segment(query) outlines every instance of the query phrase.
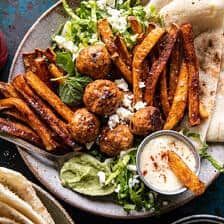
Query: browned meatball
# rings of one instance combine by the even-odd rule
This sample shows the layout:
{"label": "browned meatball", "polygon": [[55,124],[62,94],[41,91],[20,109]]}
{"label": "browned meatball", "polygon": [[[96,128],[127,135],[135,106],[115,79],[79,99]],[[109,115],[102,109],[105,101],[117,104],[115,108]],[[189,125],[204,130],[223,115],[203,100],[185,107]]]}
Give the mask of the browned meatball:
{"label": "browned meatball", "polygon": [[75,113],[72,121],[70,125],[70,130],[72,131],[72,135],[75,141],[82,144],[87,143],[94,141],[97,137],[99,133],[100,123],[98,119],[95,115],[91,113],[85,108],[80,108],[82,109],[78,109]]}
{"label": "browned meatball", "polygon": [[131,118],[130,123],[130,128],[133,134],[137,135],[141,135],[144,136],[154,131],[160,130],[162,127],[162,123],[163,123],[160,112],[156,107],[148,106],[148,107],[141,109],[134,114]]}
{"label": "browned meatball", "polygon": [[100,45],[94,45],[83,49],[79,54],[76,60],[76,66],[77,70],[81,73],[89,76],[93,78],[94,79],[104,79],[109,72],[111,67],[111,61],[110,56],[107,50],[104,46]]}
{"label": "browned meatball", "polygon": [[112,157],[118,155],[121,151],[126,150],[132,147],[133,145],[134,136],[133,135],[129,129],[130,128],[126,125],[118,125],[116,128],[112,129],[112,130],[107,127],[103,130],[100,139],[100,151]]}
{"label": "browned meatball", "polygon": [[123,98],[123,94],[118,88],[114,82],[107,80],[96,80],[86,86],[83,98],[84,103],[88,110],[94,113],[101,115],[109,115],[113,114],[121,103]]}

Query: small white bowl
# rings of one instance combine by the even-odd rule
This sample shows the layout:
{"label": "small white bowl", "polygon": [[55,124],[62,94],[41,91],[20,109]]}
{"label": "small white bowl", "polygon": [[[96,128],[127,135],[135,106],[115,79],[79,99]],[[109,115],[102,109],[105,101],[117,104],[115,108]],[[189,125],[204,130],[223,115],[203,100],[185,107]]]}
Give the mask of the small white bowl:
{"label": "small white bowl", "polygon": [[153,133],[146,137],[141,143],[138,148],[136,159],[137,171],[141,179],[147,187],[148,187],[154,191],[164,195],[176,195],[184,192],[188,189],[185,187],[175,191],[164,191],[157,188],[145,180],[145,179],[140,170],[140,162],[141,154],[146,144],[153,139],[159,136],[171,136],[185,143],[189,148],[192,152],[195,158],[196,164],[196,175],[198,176],[200,172],[200,165],[201,165],[200,161],[200,157],[196,149],[189,138],[183,135],[178,132],[170,130],[162,130]]}

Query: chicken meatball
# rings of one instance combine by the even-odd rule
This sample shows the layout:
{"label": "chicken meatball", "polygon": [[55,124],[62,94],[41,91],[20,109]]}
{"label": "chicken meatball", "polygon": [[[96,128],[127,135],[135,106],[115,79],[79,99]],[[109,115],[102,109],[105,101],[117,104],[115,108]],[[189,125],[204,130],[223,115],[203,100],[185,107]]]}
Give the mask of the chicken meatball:
{"label": "chicken meatball", "polygon": [[123,94],[118,88],[114,82],[107,80],[96,80],[86,86],[83,98],[84,103],[88,110],[99,115],[109,115],[113,114],[121,103],[123,98]]}
{"label": "chicken meatball", "polygon": [[160,130],[162,127],[163,122],[161,116],[159,109],[155,108],[157,107],[148,106],[138,111],[131,117],[130,124],[130,128],[133,134],[138,135],[144,136],[154,131]]}
{"label": "chicken meatball", "polygon": [[132,147],[133,145],[134,137],[129,128],[127,125],[118,125],[116,128],[112,129],[112,130],[107,127],[103,130],[101,135],[99,143],[100,143],[100,151],[112,157],[118,155],[121,151],[126,150]]}
{"label": "chicken meatball", "polygon": [[81,144],[88,143],[94,141],[97,137],[99,133],[100,123],[98,119],[95,115],[91,113],[85,108],[82,108],[75,111],[74,116],[69,128],[72,132],[72,135],[75,141]]}
{"label": "chicken meatball", "polygon": [[83,49],[79,54],[76,60],[76,66],[77,70],[81,73],[89,76],[93,78],[94,79],[102,79],[106,77],[110,70],[111,66],[111,61],[110,56],[107,50],[104,46],[100,45],[94,45]]}

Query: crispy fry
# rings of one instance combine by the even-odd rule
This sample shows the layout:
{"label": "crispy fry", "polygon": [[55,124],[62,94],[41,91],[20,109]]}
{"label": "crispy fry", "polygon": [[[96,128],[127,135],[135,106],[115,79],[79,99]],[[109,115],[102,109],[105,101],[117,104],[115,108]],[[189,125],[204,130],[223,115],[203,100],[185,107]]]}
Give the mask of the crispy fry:
{"label": "crispy fry", "polygon": [[175,92],[178,80],[178,78],[181,62],[181,55],[180,42],[180,38],[177,38],[177,40],[175,44],[174,48],[171,54],[170,66],[169,77],[169,101],[171,105],[172,103]]}
{"label": "crispy fry", "polygon": [[141,81],[141,67],[143,62],[146,57],[150,52],[155,45],[163,34],[164,34],[165,30],[161,28],[156,28],[150,32],[142,42],[136,49],[134,54],[132,66],[133,66],[133,86],[134,100],[135,102],[142,101],[143,95],[142,90],[139,86],[139,84]]}
{"label": "crispy fry", "polygon": [[205,106],[201,103],[200,102],[199,108],[200,116],[202,119],[206,119],[210,116],[209,115],[208,111],[207,111]]}
{"label": "crispy fry", "polygon": [[160,98],[163,111],[164,115],[167,117],[169,113],[170,109],[170,106],[168,98],[167,80],[167,69],[165,68],[161,75],[160,80]]}
{"label": "crispy fry", "polygon": [[60,70],[55,64],[51,63],[48,67],[50,73],[56,80],[59,84],[61,84],[65,81],[64,80],[59,78],[62,78],[64,76],[63,72],[60,71]]}
{"label": "crispy fry", "polygon": [[23,59],[25,70],[26,71],[31,71],[36,72],[36,68],[34,62],[34,61],[36,57],[36,52],[33,52],[29,53],[23,53]]}
{"label": "crispy fry", "polygon": [[110,25],[107,20],[108,19],[102,19],[98,21],[98,30],[101,36],[102,40],[105,44],[109,52],[114,63],[119,69],[124,77],[128,82],[128,83],[132,84],[132,74],[130,69],[125,63],[119,56],[118,50],[114,42],[114,39],[112,31]]}
{"label": "crispy fry", "polygon": [[188,71],[186,65],[186,64],[183,60],[181,67],[178,81],[174,97],[172,105],[169,113],[167,118],[163,129],[173,129],[176,125],[182,118],[183,117],[187,102],[188,87],[187,82],[188,84]]}
{"label": "crispy fry", "polygon": [[141,24],[140,24],[135,16],[130,16],[128,17],[128,21],[130,24],[131,28],[133,32],[133,33],[138,34],[142,34],[143,32],[143,30]]}
{"label": "crispy fry", "polygon": [[36,70],[35,74],[50,88],[53,89],[52,84],[52,82],[50,80],[50,75],[48,70],[48,66],[46,60],[43,58],[37,58],[34,60],[35,68],[36,66]]}
{"label": "crispy fry", "polygon": [[197,59],[194,47],[194,41],[193,32],[191,24],[187,23],[182,25],[181,28],[183,39],[184,52],[189,73],[189,79],[188,84],[189,88],[188,95],[188,109],[189,123],[192,127],[193,126],[200,124],[199,102],[199,93],[200,89],[199,82],[199,68]]}
{"label": "crispy fry", "polygon": [[27,120],[20,112],[15,109],[6,109],[8,110],[3,110],[1,113],[6,115],[10,117],[11,118],[15,119],[19,121],[27,124]]}
{"label": "crispy fry", "polygon": [[198,196],[204,193],[205,189],[205,184],[199,180],[199,179],[195,174],[175,152],[171,151],[168,151],[168,163],[170,167],[175,174],[184,185],[185,186],[191,190],[194,194]]}
{"label": "crispy fry", "polygon": [[56,61],[56,55],[54,51],[50,48],[47,48],[47,49],[43,51],[43,55],[47,58],[50,63],[55,63]]}
{"label": "crispy fry", "polygon": [[36,113],[52,128],[52,130],[56,132],[66,145],[72,148],[74,147],[74,142],[71,135],[68,130],[65,123],[63,122],[59,119],[57,117],[52,111],[49,107],[49,106],[44,103],[33,91],[28,85],[22,75],[19,75],[14,78],[12,83],[13,85],[17,90],[24,98],[31,108],[33,108]]}
{"label": "crispy fry", "polygon": [[40,137],[42,140],[46,148],[46,149],[50,151],[55,149],[57,147],[57,143],[53,140],[51,136],[48,132],[45,125],[41,122],[38,118],[30,109],[23,100],[16,98],[8,98],[6,99],[1,99],[0,102],[0,110],[8,108],[15,108],[24,115],[32,128]]}
{"label": "crispy fry", "polygon": [[67,121],[69,122],[72,121],[74,113],[70,108],[65,105],[55,93],[48,88],[46,84],[39,79],[35,74],[31,72],[27,72],[24,76],[27,82],[37,94],[38,95],[44,100],[48,102],[61,116],[63,118]]}
{"label": "crispy fry", "polygon": [[12,122],[12,121],[6,119],[0,118],[0,132],[6,134],[10,135],[11,136],[21,138],[25,140],[35,144],[35,145],[42,146],[42,142],[40,137],[32,130],[26,126],[16,122]]}
{"label": "crispy fry", "polygon": [[18,94],[13,86],[9,83],[0,82],[0,91],[3,96],[7,98],[10,97],[18,97]]}
{"label": "crispy fry", "polygon": [[[160,75],[164,69],[170,56],[171,52],[176,41],[177,36],[179,31],[176,25],[173,24],[170,29],[166,37],[166,42],[159,56],[158,60],[154,61],[154,62],[151,68],[149,77],[148,78],[146,84],[145,94],[144,96],[145,102],[149,105],[153,105],[153,100],[155,92],[156,86],[158,80]],[[151,33],[156,30],[161,28],[155,28]]]}
{"label": "crispy fry", "polygon": [[132,57],[128,50],[126,45],[123,39],[120,35],[116,35],[115,40],[115,45],[117,46],[118,50],[118,52],[122,60],[129,66],[131,66],[132,61]]}

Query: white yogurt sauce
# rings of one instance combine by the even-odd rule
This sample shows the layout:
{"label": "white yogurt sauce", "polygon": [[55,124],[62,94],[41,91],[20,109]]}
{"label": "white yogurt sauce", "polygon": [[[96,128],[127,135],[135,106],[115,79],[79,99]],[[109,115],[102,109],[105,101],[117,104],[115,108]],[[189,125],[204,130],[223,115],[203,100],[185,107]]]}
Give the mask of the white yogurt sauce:
{"label": "white yogurt sauce", "polygon": [[151,186],[160,191],[167,192],[174,192],[179,190],[184,187],[182,184],[172,171],[168,164],[168,160],[166,152],[170,150],[178,154],[193,172],[196,172],[196,161],[195,157],[193,153],[189,148],[189,146],[180,140],[174,137],[166,135],[168,136],[159,136],[149,141],[145,146],[141,154],[140,159],[140,171],[144,178],[146,182],[148,182]]}

